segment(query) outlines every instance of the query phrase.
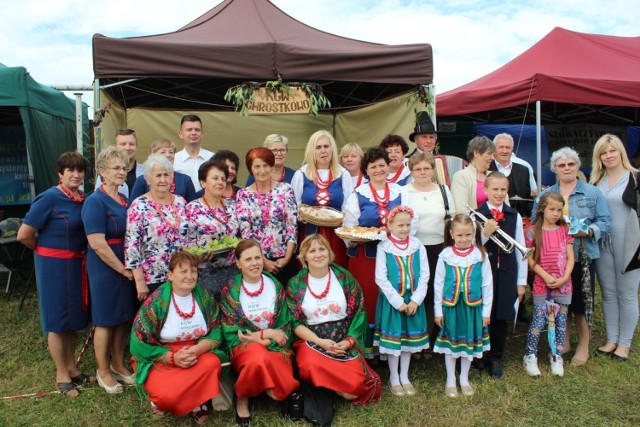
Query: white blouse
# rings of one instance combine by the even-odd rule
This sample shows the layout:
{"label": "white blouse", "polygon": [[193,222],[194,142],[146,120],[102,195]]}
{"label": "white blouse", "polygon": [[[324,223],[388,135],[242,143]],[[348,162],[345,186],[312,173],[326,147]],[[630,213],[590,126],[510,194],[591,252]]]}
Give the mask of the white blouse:
{"label": "white blouse", "polygon": [[347,303],[343,289],[333,271],[330,271],[330,285],[328,294],[324,297],[319,299],[310,293],[310,288],[316,296],[322,294],[326,288],[328,275],[318,279],[308,275],[308,287],[301,305],[302,312],[307,320],[307,325],[314,325],[344,319],[347,315],[346,311],[347,307]]}

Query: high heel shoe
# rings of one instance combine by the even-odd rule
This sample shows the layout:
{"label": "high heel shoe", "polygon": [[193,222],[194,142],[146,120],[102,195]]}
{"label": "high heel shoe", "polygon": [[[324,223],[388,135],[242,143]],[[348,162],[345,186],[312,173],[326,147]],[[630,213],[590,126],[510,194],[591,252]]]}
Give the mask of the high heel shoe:
{"label": "high heel shoe", "polygon": [[109,394],[115,394],[122,393],[123,391],[123,387],[120,383],[116,381],[116,385],[112,386],[110,386],[106,385],[102,379],[99,374],[99,371],[96,371],[96,378],[99,385],[102,388]]}
{"label": "high heel shoe", "polygon": [[134,385],[135,383],[135,374],[132,374],[128,376],[123,375],[117,371],[110,364],[110,368],[113,376],[116,381],[122,382],[126,384],[127,385]]}

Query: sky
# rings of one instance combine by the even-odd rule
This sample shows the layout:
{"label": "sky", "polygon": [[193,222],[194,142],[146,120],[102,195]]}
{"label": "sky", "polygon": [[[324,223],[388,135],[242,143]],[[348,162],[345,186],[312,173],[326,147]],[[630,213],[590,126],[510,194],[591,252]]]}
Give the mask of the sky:
{"label": "sky", "polygon": [[[637,0],[579,0],[506,1],[440,0],[271,0],[275,5],[294,18],[320,30],[355,39],[386,44],[428,43],[432,45],[434,60],[434,81],[436,94],[445,92],[477,79],[510,61],[558,26],[574,31],[622,36],[639,36],[638,19],[640,15]],[[4,0],[0,12],[2,26],[0,30],[0,63],[9,66],[24,66],[38,82],[45,84],[91,85],[93,81],[92,36],[97,33],[112,37],[131,37],[173,32],[219,4],[219,0],[104,0],[93,2],[74,0],[30,0],[12,1]],[[92,105],[92,95],[88,92],[82,100]]]}

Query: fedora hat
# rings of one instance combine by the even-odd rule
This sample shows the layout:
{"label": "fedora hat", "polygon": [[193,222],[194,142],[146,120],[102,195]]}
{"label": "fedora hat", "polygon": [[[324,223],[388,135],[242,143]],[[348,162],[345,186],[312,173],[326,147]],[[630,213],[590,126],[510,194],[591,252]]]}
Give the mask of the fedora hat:
{"label": "fedora hat", "polygon": [[413,142],[416,135],[428,133],[438,133],[434,125],[428,112],[426,111],[420,111],[416,113],[416,121],[415,125],[414,132],[410,134],[409,139]]}

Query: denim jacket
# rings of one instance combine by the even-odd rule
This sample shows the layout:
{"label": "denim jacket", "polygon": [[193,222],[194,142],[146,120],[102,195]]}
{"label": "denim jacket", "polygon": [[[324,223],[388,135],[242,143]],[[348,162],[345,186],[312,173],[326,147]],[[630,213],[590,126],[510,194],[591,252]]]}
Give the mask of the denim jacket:
{"label": "denim jacket", "polygon": [[[583,239],[587,255],[590,259],[598,259],[600,254],[598,242],[604,233],[608,233],[611,225],[611,218],[606,199],[601,191],[592,185],[579,180],[576,187],[569,197],[569,215],[576,218],[586,218],[586,223],[593,232],[593,237]],[[545,193],[551,191],[560,193],[559,183],[549,187],[539,194],[534,203],[531,220],[534,222],[538,204],[541,196]],[[579,259],[580,239],[576,239],[574,247],[577,263]]]}

